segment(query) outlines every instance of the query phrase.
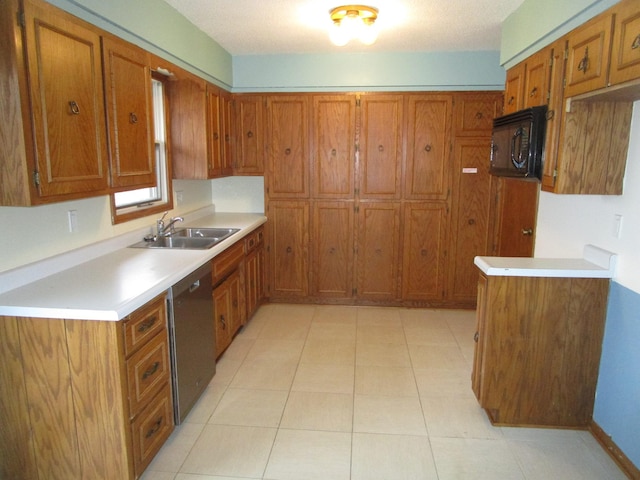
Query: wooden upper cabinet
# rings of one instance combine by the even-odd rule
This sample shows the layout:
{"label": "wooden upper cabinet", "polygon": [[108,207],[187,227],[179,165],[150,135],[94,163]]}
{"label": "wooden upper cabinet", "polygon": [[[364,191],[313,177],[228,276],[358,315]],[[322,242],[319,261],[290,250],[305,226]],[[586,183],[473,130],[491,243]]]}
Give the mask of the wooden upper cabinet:
{"label": "wooden upper cabinet", "polygon": [[108,166],[102,69],[99,30],[44,2],[24,1],[24,38],[16,23],[18,4],[14,1],[2,2],[2,16],[12,19],[2,33],[2,63],[13,66],[11,70],[2,73],[2,86],[15,95],[3,94],[3,122],[12,122],[8,129],[16,143],[3,145],[3,151],[8,148],[8,154],[3,156],[2,192],[2,203],[6,205],[29,205],[108,193]]}
{"label": "wooden upper cabinet", "polygon": [[523,108],[529,108],[548,104],[548,99],[550,76],[550,68],[552,51],[549,49],[543,49],[527,59],[523,93]]}
{"label": "wooden upper cabinet", "polygon": [[567,35],[568,47],[568,55],[566,71],[566,83],[564,96],[569,97],[602,88],[607,85],[608,70],[611,45],[613,15],[610,13],[596,17]]}
{"label": "wooden upper cabinet", "polygon": [[264,97],[253,95],[236,95],[234,98],[235,104],[236,126],[236,147],[234,167],[234,174],[251,175],[262,175],[264,172],[264,135],[265,131],[264,120]]}
{"label": "wooden upper cabinet", "polygon": [[230,163],[225,158],[225,139],[227,124],[232,117],[225,118],[225,109],[229,107],[223,102],[227,92],[186,71],[176,68],[168,89],[170,108],[171,147],[173,174],[174,179],[206,179],[229,175],[231,174]]}
{"label": "wooden upper cabinet", "polygon": [[504,114],[514,113],[523,108],[523,103],[524,81],[526,67],[525,62],[521,62],[507,71],[506,77],[504,99]]}
{"label": "wooden upper cabinet", "polygon": [[302,95],[277,95],[267,97],[269,146],[268,150],[269,166],[267,185],[268,193],[271,198],[309,198],[309,159],[310,155],[309,136],[309,107],[310,97]]}
{"label": "wooden upper cabinet", "polygon": [[404,127],[403,102],[403,95],[395,95],[373,94],[362,96],[361,101],[361,129],[359,145],[360,160],[359,183],[359,192],[360,198],[375,199],[395,199],[400,197],[401,191],[401,163],[403,147],[403,131]]}
{"label": "wooden upper cabinet", "polygon": [[609,84],[613,85],[640,78],[640,6],[636,0],[627,0],[621,2],[612,8],[615,15],[615,20],[609,80]]}
{"label": "wooden upper cabinet", "polygon": [[449,191],[451,166],[449,160],[452,101],[452,95],[427,95],[408,95],[407,115],[408,119],[407,134],[406,167],[403,198],[408,199],[437,199],[446,200]]}
{"label": "wooden upper cabinet", "polygon": [[354,154],[355,136],[356,101],[355,95],[319,95],[313,97],[312,136],[312,160],[313,176],[312,195],[316,198],[348,198],[353,196],[354,190],[354,174],[355,158]]}
{"label": "wooden upper cabinet", "polygon": [[493,127],[493,119],[502,114],[502,95],[500,92],[492,93],[481,93],[470,92],[468,93],[456,93],[454,96],[455,109],[454,116],[454,136],[483,136],[490,135]]}
{"label": "wooden upper cabinet", "polygon": [[111,186],[115,188],[148,187],[156,184],[152,88],[149,53],[116,37],[104,36],[102,42],[104,69],[111,169]]}

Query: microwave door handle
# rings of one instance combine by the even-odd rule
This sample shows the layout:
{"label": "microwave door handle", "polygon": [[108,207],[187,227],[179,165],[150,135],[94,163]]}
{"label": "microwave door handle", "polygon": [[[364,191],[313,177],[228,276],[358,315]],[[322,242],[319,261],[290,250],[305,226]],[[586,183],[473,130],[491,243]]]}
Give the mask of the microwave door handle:
{"label": "microwave door handle", "polygon": [[[522,168],[526,162],[526,158],[522,161],[522,152],[521,150],[522,138],[524,134],[524,129],[520,126],[516,131],[512,137],[511,142],[511,160],[513,164],[516,168]],[[516,142],[520,140],[517,150],[517,158],[516,155]]]}

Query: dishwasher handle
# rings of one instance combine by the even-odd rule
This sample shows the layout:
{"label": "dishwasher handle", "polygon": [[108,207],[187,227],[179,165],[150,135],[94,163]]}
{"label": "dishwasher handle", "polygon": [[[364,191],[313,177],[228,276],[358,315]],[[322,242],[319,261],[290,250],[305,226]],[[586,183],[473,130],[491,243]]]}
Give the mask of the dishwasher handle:
{"label": "dishwasher handle", "polygon": [[198,289],[200,286],[200,280],[198,280],[194,282],[189,286],[189,293],[191,293]]}

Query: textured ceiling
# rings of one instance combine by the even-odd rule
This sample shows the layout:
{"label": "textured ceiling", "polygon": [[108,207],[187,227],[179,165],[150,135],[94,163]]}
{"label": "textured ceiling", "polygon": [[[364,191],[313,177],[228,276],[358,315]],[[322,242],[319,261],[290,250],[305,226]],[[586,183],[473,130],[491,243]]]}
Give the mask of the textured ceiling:
{"label": "textured ceiling", "polygon": [[364,46],[354,41],[343,47],[336,47],[329,42],[327,30],[331,24],[328,12],[334,7],[346,4],[340,1],[314,0],[164,0],[233,55],[247,55],[320,53],[341,52],[403,52],[436,51],[500,50],[500,26],[503,20],[522,4],[524,0],[374,0],[364,3],[379,9],[378,25],[380,32],[377,42],[371,46]]}

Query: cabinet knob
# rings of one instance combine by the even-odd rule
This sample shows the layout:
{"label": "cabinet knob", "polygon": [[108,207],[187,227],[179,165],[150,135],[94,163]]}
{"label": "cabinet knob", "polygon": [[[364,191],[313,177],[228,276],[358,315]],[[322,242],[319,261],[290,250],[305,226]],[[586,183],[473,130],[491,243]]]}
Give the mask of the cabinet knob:
{"label": "cabinet knob", "polygon": [[247,137],[250,138],[252,138],[254,134],[253,133],[252,131],[248,131],[247,133]]}
{"label": "cabinet knob", "polygon": [[129,120],[131,124],[136,124],[138,121],[137,115],[135,113],[131,112],[129,115]]}
{"label": "cabinet knob", "polygon": [[285,150],[285,154],[288,155],[290,155],[291,151],[291,149],[290,148],[286,148]]}
{"label": "cabinet knob", "polygon": [[331,254],[334,254],[336,250],[335,247],[331,247],[328,252]]}
{"label": "cabinet knob", "polygon": [[286,249],[286,250],[287,253],[291,253],[292,251],[292,249],[289,245]]}
{"label": "cabinet knob", "polygon": [[537,87],[535,87],[530,91],[529,96],[530,98],[531,96],[531,98],[536,96],[537,94],[537,89],[538,91]]}
{"label": "cabinet knob", "polygon": [[511,96],[507,102],[508,105],[512,105],[515,101],[515,97],[513,96]]}
{"label": "cabinet knob", "polygon": [[468,221],[468,225],[473,225],[475,224],[475,220],[473,219],[469,219]]}
{"label": "cabinet knob", "polygon": [[219,140],[219,135],[216,131],[213,135],[213,139],[216,141]]}
{"label": "cabinet knob", "polygon": [[533,234],[533,229],[531,228],[527,228],[529,229],[522,229],[522,234],[526,236],[532,236]]}
{"label": "cabinet knob", "polygon": [[637,35],[631,45],[631,49],[635,49],[640,48],[640,33],[638,36]]}
{"label": "cabinet knob", "polygon": [[585,52],[584,56],[580,61],[577,67],[578,71],[582,71],[585,75],[589,67],[588,47],[585,47]]}
{"label": "cabinet knob", "polygon": [[479,120],[483,118],[483,113],[481,112],[477,112],[475,116],[477,120],[478,119]]}
{"label": "cabinet knob", "polygon": [[427,256],[427,252],[428,253],[426,249],[421,249],[421,255],[423,256]]}
{"label": "cabinet knob", "polygon": [[80,114],[80,110],[78,105],[77,102],[73,101],[69,101],[70,110],[73,115],[78,115]]}
{"label": "cabinet knob", "polygon": [[429,144],[427,144],[424,149],[426,152],[430,152],[432,150],[432,146]]}
{"label": "cabinet knob", "polygon": [[337,155],[337,151],[335,148],[331,150],[331,155],[335,157]]}
{"label": "cabinet knob", "polygon": [[477,343],[479,339],[479,332],[476,331],[473,338],[475,343]]}
{"label": "cabinet knob", "polygon": [[226,321],[224,315],[220,315],[220,322],[221,324],[223,329],[226,329]]}
{"label": "cabinet knob", "polygon": [[384,147],[383,145],[379,145],[378,147],[378,151],[380,152],[384,152]]}

